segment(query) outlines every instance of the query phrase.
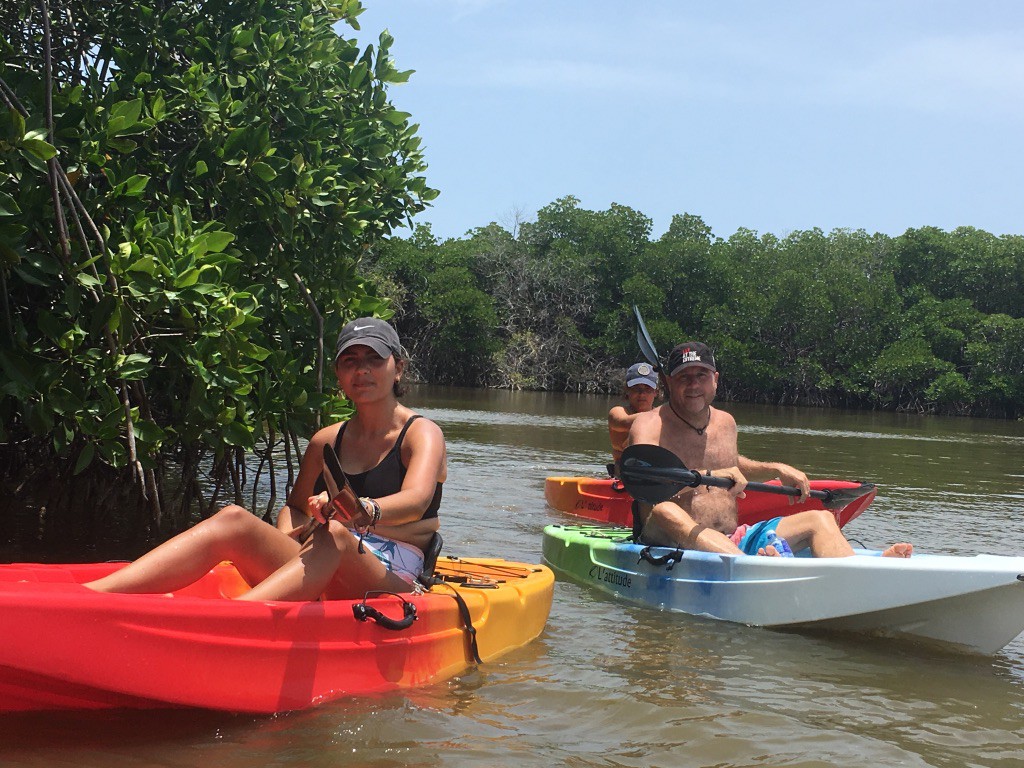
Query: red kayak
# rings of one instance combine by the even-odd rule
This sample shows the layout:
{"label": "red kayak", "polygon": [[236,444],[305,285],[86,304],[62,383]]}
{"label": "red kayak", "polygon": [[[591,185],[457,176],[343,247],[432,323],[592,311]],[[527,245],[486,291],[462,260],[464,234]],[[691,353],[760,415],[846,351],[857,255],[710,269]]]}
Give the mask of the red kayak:
{"label": "red kayak", "polygon": [[[545,495],[548,505],[557,510],[592,520],[627,527],[632,527],[632,498],[625,490],[621,482],[610,478],[572,477],[548,477],[545,486]],[[821,500],[812,498],[800,503],[789,504],[788,498],[765,492],[747,491],[745,497],[738,500],[739,524],[749,524],[806,510],[827,508]],[[878,489],[873,484],[835,480],[811,480],[811,490],[842,492],[842,496],[851,499],[841,507],[829,508],[841,528],[863,512],[875,498]],[[782,485],[777,481],[771,481],[771,485]]]}
{"label": "red kayak", "polygon": [[[194,584],[178,592],[158,595],[100,594],[79,585],[122,566],[117,564],[48,565],[30,564],[0,565],[0,712],[78,709],[195,707],[240,712],[266,713],[305,708],[334,699],[422,685],[452,676],[474,663],[475,655],[484,662],[534,639],[543,630],[553,596],[553,576],[548,567],[497,560],[441,557],[434,573],[444,581],[421,595],[374,594],[370,599],[304,602],[250,602],[227,599],[249,589],[233,566],[224,562]],[[464,607],[452,596],[456,592],[463,597]]]}

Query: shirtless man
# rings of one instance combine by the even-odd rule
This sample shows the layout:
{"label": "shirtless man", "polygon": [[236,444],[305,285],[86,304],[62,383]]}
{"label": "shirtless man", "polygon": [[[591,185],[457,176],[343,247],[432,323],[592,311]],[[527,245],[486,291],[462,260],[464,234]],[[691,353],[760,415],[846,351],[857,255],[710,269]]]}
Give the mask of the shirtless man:
{"label": "shirtless man", "polygon": [[[732,415],[711,406],[717,391],[719,376],[712,351],[701,342],[684,342],[673,349],[661,374],[668,400],[658,408],[636,416],[624,447],[634,444],[657,444],[675,453],[689,469],[734,480],[734,485],[728,490],[706,487],[686,488],[672,498],[653,506],[639,505],[643,524],[639,540],[643,543],[733,554],[778,554],[767,543],[769,530],[786,539],[794,552],[809,547],[815,557],[844,557],[854,553],[829,510],[810,510],[739,528],[736,498],[742,496],[747,481],[779,478],[783,484],[800,488],[802,501],[809,495],[809,481],[804,473],[784,463],[754,461],[738,453],[737,428]],[[910,557],[912,545],[898,542],[884,552],[885,556]]]}
{"label": "shirtless man", "polygon": [[614,464],[609,464],[609,474],[618,477],[618,464],[632,425],[639,415],[652,410],[657,392],[658,382],[657,375],[652,366],[644,362],[633,364],[627,371],[623,395],[626,405],[616,405],[608,412],[608,425]]}

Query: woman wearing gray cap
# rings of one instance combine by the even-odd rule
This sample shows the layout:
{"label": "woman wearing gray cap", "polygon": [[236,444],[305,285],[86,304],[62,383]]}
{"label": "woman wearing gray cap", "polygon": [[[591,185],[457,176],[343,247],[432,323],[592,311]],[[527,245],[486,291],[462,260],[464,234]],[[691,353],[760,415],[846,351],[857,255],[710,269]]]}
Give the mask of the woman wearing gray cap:
{"label": "woman wearing gray cap", "polygon": [[[193,582],[222,560],[231,560],[252,589],[239,599],[266,600],[356,599],[369,590],[410,592],[423,566],[423,550],[439,527],[437,514],[446,473],[446,448],[440,427],[398,402],[407,359],[396,332],[387,322],[374,318],[361,318],[348,323],[339,334],[334,367],[341,390],[357,409],[350,420],[323,428],[309,440],[293,490],[273,527],[237,505],[227,506],[207,520],[169,540],[126,567],[86,586],[108,592],[170,592]],[[361,506],[345,522],[335,515],[323,481],[325,448],[333,450]],[[299,540],[303,531],[310,531],[312,519],[320,523],[302,544]]]}

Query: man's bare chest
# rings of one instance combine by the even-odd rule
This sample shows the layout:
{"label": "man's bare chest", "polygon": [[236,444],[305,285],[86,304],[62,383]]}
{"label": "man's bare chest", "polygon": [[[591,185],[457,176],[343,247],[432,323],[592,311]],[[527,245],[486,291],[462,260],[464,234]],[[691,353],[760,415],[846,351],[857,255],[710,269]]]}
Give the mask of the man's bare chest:
{"label": "man's bare chest", "polygon": [[718,439],[713,435],[695,435],[686,436],[681,439],[674,436],[661,440],[661,445],[676,454],[688,468],[697,469],[716,469],[729,466],[733,466],[737,463],[738,455],[735,443],[722,439]]}

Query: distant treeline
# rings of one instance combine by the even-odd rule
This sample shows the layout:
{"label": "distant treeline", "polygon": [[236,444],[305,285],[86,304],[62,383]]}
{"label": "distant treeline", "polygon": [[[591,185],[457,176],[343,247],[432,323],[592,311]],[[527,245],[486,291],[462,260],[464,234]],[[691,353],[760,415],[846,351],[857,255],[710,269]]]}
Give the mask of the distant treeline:
{"label": "distant treeline", "polygon": [[535,222],[517,222],[508,229],[493,223],[461,238],[439,241],[427,226],[418,227],[409,239],[390,239],[362,262],[380,292],[392,300],[399,329],[421,377],[428,382],[512,388],[600,392],[618,389],[624,366],[640,359],[631,307],[638,305],[659,351],[689,337],[704,340],[716,350],[722,375],[720,397],[755,402],[865,407],[1008,417],[1024,416],[1024,236],[997,236],[971,227],[910,229],[898,237],[842,229],[797,231],[783,237],[741,229],[726,239],[716,237],[698,215],[676,215],[665,235],[651,240],[652,220],[634,209],[614,204],[606,211],[583,210],[575,198],[562,198],[539,211]]}

